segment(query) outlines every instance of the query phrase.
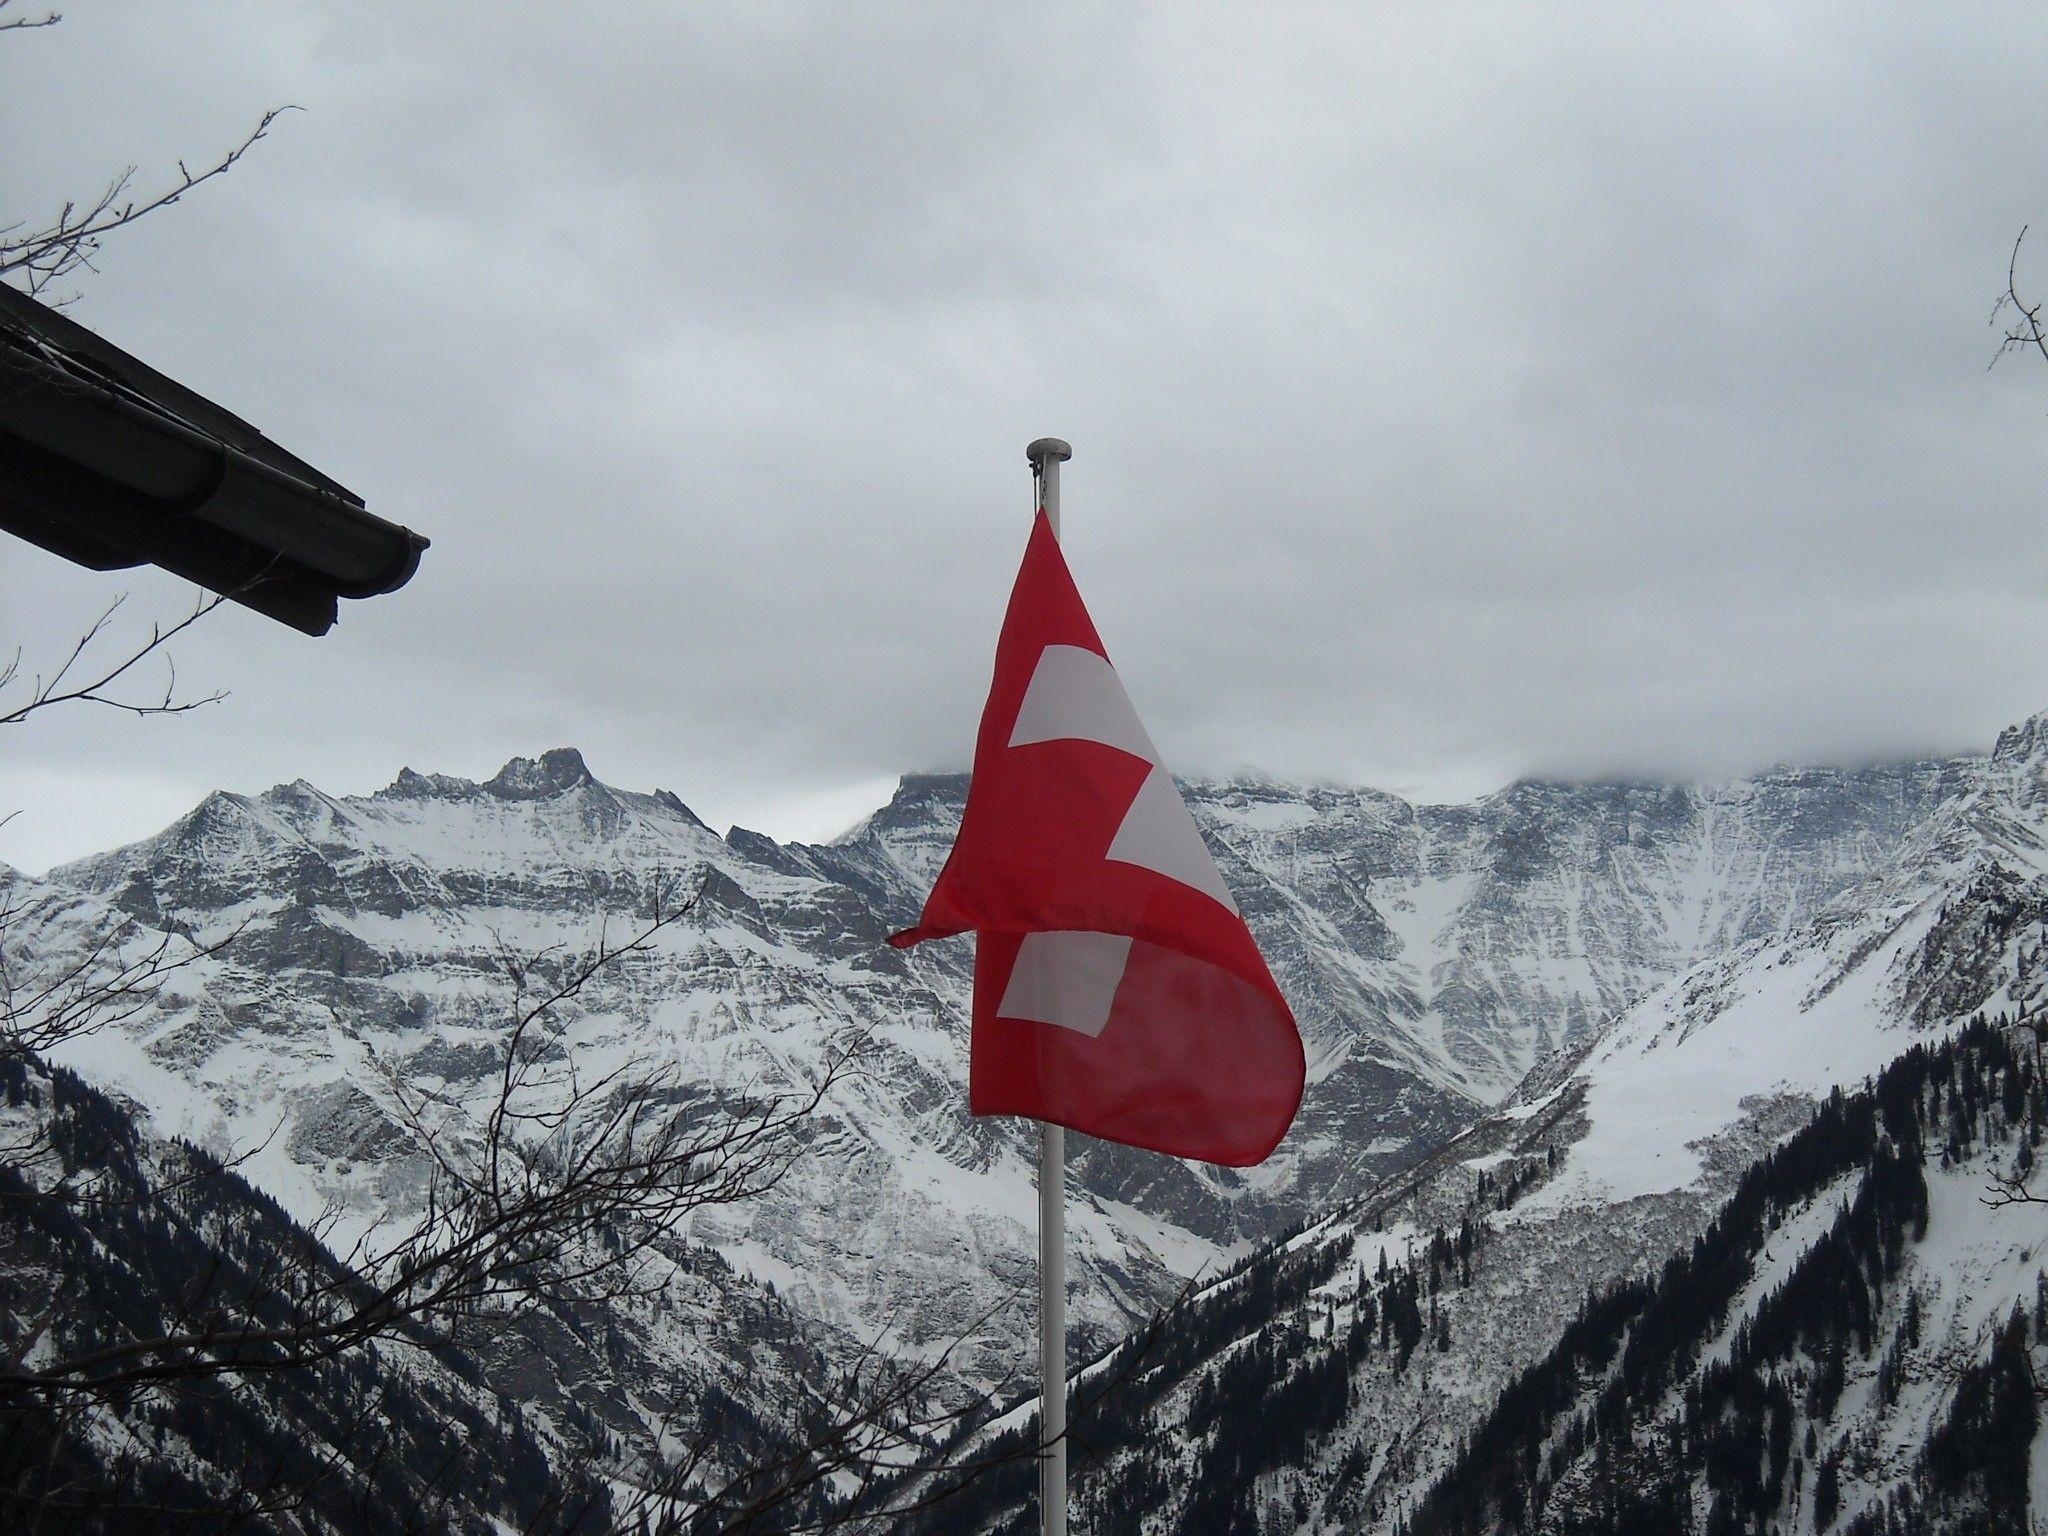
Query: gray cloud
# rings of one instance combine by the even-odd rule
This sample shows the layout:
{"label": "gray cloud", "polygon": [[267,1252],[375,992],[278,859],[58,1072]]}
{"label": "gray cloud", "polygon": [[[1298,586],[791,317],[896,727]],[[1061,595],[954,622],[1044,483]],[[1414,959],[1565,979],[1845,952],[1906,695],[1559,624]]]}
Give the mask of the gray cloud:
{"label": "gray cloud", "polygon": [[[1371,780],[1423,794],[1466,794],[1523,771],[1693,774],[1985,744],[2000,724],[2048,705],[2048,612],[2038,493],[2048,461],[2048,371],[1990,361],[1988,314],[2014,233],[2048,208],[2034,75],[2048,32],[2039,10],[1522,7],[275,6],[243,4],[90,7],[46,34],[0,39],[0,140],[11,145],[7,217],[33,213],[121,165],[202,156],[279,100],[305,105],[235,175],[113,244],[72,313],[240,412],[436,542],[416,582],[315,643],[227,614],[180,651],[181,672],[234,697],[186,722],[53,721],[7,744],[0,856],[32,864],[138,833],[214,783],[249,789],[296,775],[361,790],[411,765],[482,774],[513,753],[574,741],[607,778],[672,787],[707,814],[813,834],[893,771],[964,759],[1024,522],[1023,442],[1048,430],[1070,437],[1068,551],[1132,691],[1175,766]],[[109,588],[21,546],[0,550],[8,644],[51,648]],[[127,578],[137,610],[175,610],[175,585]]]}

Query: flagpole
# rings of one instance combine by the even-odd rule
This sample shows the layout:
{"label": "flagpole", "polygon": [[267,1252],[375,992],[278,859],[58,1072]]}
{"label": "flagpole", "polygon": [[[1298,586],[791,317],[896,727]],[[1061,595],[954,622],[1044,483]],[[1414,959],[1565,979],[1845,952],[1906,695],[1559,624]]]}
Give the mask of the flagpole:
{"label": "flagpole", "polygon": [[[1065,1360],[1064,1169],[1064,1126],[1041,1120],[1038,1174],[1039,1234],[1039,1296],[1041,1404],[1041,1499],[1043,1536],[1068,1536]],[[1057,438],[1041,438],[1027,446],[1027,459],[1033,471],[1039,509],[1044,511],[1055,539],[1061,534],[1060,463],[1072,457],[1071,445]]]}

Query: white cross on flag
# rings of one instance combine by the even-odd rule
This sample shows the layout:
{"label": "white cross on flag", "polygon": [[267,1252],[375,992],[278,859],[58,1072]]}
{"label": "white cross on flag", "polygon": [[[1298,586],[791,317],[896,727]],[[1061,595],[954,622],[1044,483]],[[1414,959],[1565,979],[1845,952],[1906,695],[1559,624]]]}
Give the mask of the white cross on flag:
{"label": "white cross on flag", "polygon": [[1277,1146],[1299,1106],[1306,1066],[1294,1020],[1175,785],[1106,656],[1043,512],[1039,515],[1009,604],[977,744],[970,794],[956,843],[915,928],[891,938],[898,947],[973,930],[977,934],[969,1103],[975,1114],[1016,1114],[1051,1121],[1105,1139],[1227,1165],[1257,1164]]}

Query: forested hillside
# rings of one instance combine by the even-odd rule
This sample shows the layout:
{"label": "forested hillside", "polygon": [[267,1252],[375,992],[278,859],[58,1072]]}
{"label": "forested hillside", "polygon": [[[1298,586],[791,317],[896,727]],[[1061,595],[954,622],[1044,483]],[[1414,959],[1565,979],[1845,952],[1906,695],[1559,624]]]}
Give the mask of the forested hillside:
{"label": "forested hillside", "polygon": [[1705,1233],[1656,1273],[1590,1295],[1556,1349],[1513,1382],[1405,1526],[1412,1536],[1474,1536],[1497,1530],[1570,1531],[1592,1536],[1698,1529],[1714,1536],[1797,1525],[1864,1536],[2025,1530],[2036,1416],[2035,1360],[2048,1358],[2048,1251],[2003,1266],[1994,1294],[1958,1294],[1970,1250],[1999,1241],[2001,1224],[2038,1237],[2038,1212],[2003,1205],[2014,1179],[2032,1171],[2045,1124],[2039,1048],[2000,1015],[1938,1045],[1915,1047],[1862,1092],[1832,1097],[1809,1126],[1749,1171]]}
{"label": "forested hillside", "polygon": [[[1086,1529],[1260,1535],[1382,1529],[1408,1536],[1483,1536],[1497,1532],[1630,1536],[1794,1530],[1873,1536],[2024,1531],[2037,1419],[2034,1372],[2048,1357],[2048,1226],[2042,1206],[1985,1204],[2032,1168],[2048,1117],[2037,1047],[2000,1018],[1910,1051],[1863,1090],[1832,1095],[1802,1130],[1747,1169],[1702,1234],[1657,1267],[1586,1291],[1555,1346],[1505,1384],[1433,1481],[1390,1500],[1378,1475],[1418,1424],[1378,1438],[1365,1400],[1392,1384],[1437,1373],[1439,1391],[1467,1391],[1452,1352],[1502,1257],[1493,1233],[1553,1168],[1546,1158],[1474,1183],[1467,1216],[1404,1244],[1284,1242],[1203,1291],[1154,1336],[1130,1342],[1078,1380],[1072,1434]],[[1028,1465],[989,1476],[958,1507],[915,1527],[934,1534],[963,1526],[1025,1535],[1033,1528]],[[998,1453],[1028,1443],[1028,1423],[983,1448]],[[1362,1231],[1391,1213],[1365,1212]]]}
{"label": "forested hillside", "polygon": [[[194,1147],[149,1139],[122,1109],[66,1071],[0,1060],[1,1136],[36,1155],[0,1168],[0,1310],[10,1321],[11,1362],[0,1395],[0,1528],[91,1533],[240,1529],[382,1536],[402,1510],[425,1532],[605,1530],[611,1519],[611,1496],[551,1426],[496,1389],[479,1359],[422,1329],[402,1329],[387,1341],[278,1369],[294,1356],[266,1336],[302,1330],[307,1285],[351,1285],[348,1273],[271,1199]],[[250,1367],[222,1375],[183,1369],[190,1353],[132,1352],[135,1344],[195,1332],[248,1341],[237,1351]],[[127,1383],[110,1391],[42,1390],[22,1378],[53,1359],[99,1360],[87,1378]],[[585,1414],[563,1428],[602,1441],[602,1426]]]}

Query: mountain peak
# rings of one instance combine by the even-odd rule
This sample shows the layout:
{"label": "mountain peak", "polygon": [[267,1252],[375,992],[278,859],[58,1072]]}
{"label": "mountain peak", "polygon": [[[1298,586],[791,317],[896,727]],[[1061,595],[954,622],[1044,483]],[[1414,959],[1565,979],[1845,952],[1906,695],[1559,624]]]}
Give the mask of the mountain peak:
{"label": "mountain peak", "polygon": [[923,828],[930,824],[936,810],[940,826],[947,832],[956,824],[965,798],[970,775],[963,771],[917,772],[903,774],[889,801],[831,841],[834,846],[844,846],[902,827]]}
{"label": "mountain peak", "polygon": [[376,798],[466,800],[485,795],[502,800],[535,800],[549,798],[575,788],[596,783],[579,750],[572,748],[553,748],[535,758],[513,757],[490,779],[481,783],[457,776],[418,772],[409,767],[402,768],[394,781]]}
{"label": "mountain peak", "polygon": [[494,777],[482,786],[486,791],[505,799],[537,799],[546,798],[595,782],[580,752],[573,748],[556,748],[544,752],[536,759],[516,757],[507,762]]}
{"label": "mountain peak", "polygon": [[392,784],[377,793],[377,798],[409,799],[462,798],[475,794],[478,787],[471,781],[450,775],[420,773],[409,767],[402,767]]}
{"label": "mountain peak", "polygon": [[2003,730],[1997,738],[1992,757],[1994,764],[2011,767],[2048,762],[2048,712],[2042,712]]}
{"label": "mountain peak", "polygon": [[953,770],[904,773],[884,810],[908,810],[929,806],[936,803],[953,805],[964,801],[970,777],[966,771]]}

